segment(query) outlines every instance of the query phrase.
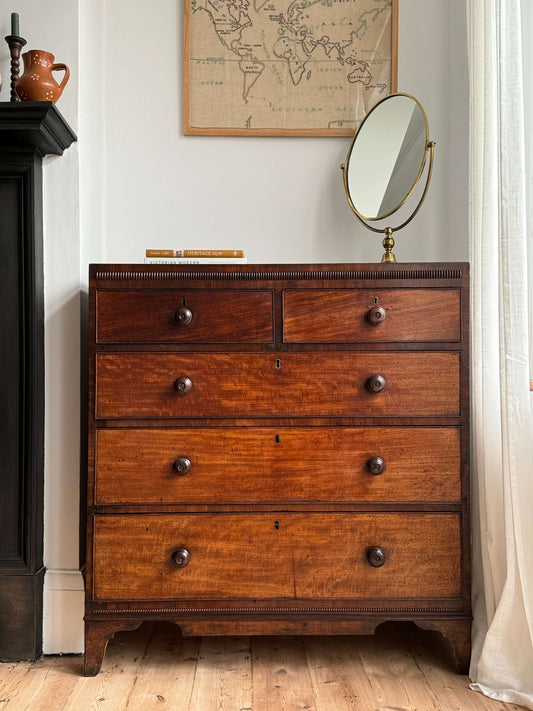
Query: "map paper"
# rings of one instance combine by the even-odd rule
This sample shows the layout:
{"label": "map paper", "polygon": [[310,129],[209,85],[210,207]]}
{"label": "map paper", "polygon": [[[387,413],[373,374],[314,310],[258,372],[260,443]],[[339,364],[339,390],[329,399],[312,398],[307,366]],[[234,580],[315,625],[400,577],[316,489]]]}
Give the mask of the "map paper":
{"label": "map paper", "polygon": [[353,133],[368,111],[381,99],[395,89],[395,55],[393,23],[393,0],[184,0],[186,5],[185,18],[186,45],[185,68],[185,132],[279,135],[294,133],[304,135],[344,135]]}

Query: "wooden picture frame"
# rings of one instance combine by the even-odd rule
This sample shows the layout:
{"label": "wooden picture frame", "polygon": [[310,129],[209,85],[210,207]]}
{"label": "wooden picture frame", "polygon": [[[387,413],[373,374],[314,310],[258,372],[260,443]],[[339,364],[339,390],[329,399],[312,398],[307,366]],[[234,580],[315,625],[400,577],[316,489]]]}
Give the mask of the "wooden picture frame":
{"label": "wooden picture frame", "polygon": [[397,91],[398,0],[307,0],[271,0],[258,5],[240,0],[230,3],[226,0],[184,0],[184,135],[273,136],[351,136],[370,109],[385,96]]}

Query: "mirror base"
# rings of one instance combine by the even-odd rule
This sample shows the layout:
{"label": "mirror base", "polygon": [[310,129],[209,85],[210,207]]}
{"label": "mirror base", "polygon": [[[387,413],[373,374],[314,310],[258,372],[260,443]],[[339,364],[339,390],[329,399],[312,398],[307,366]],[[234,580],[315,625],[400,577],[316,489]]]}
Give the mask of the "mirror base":
{"label": "mirror base", "polygon": [[393,229],[389,227],[384,230],[385,234],[385,238],[383,240],[382,245],[385,250],[381,260],[382,263],[396,263],[397,261],[395,256],[392,251],[395,244],[395,240],[392,236]]}

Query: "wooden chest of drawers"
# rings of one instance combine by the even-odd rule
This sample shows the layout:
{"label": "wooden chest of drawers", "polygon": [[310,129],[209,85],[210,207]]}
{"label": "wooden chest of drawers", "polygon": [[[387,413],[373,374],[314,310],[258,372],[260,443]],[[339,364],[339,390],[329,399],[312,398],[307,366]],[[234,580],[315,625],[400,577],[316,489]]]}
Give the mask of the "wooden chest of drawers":
{"label": "wooden chest of drawers", "polygon": [[92,265],[90,271],[90,374],[86,594],[86,675],[98,673],[108,639],[119,629],[133,629],[147,619],[172,620],[187,634],[366,634],[386,620],[410,620],[445,634],[460,670],[467,667],[470,649],[468,265],[462,264],[180,266]]}

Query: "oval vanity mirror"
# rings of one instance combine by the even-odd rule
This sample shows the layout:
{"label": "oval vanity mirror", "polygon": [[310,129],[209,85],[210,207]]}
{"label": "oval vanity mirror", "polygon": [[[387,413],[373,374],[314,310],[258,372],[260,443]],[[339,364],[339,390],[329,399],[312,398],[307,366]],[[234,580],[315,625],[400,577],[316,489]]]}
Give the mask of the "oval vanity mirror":
{"label": "oval vanity mirror", "polygon": [[[390,95],[378,103],[367,115],[352,140],[345,163],[342,167],[345,191],[351,209],[365,226],[372,231],[386,234],[382,244],[386,251],[381,262],[395,262],[392,233],[407,225],[418,211],[426,195],[432,171],[434,142],[429,141],[427,117],[419,101],[409,94],[399,93]],[[406,220],[394,227],[378,228],[366,223],[388,218],[403,206],[412,195],[424,172],[428,154],[430,158],[425,187],[416,207]]]}

